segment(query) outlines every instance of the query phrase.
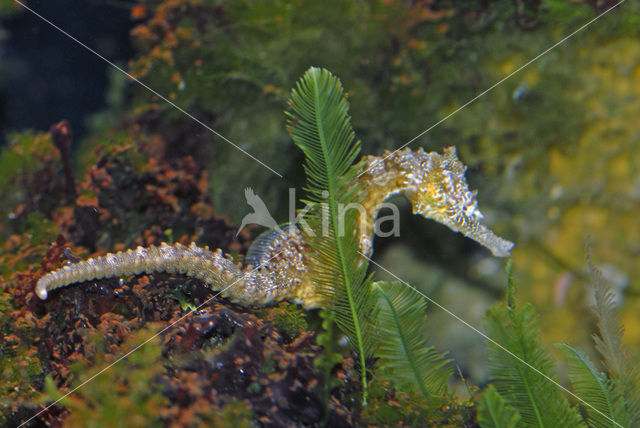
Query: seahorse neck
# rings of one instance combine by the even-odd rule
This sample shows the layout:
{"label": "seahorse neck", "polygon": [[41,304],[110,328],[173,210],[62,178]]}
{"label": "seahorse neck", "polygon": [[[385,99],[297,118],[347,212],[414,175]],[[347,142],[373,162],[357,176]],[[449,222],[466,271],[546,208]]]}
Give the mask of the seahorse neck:
{"label": "seahorse neck", "polygon": [[367,156],[363,163],[363,171],[358,180],[360,184],[358,200],[363,209],[359,216],[360,249],[367,256],[372,254],[376,218],[385,201],[393,195],[402,194],[411,200],[411,195],[417,191],[415,183],[415,162],[413,156],[407,156],[407,151],[390,152],[386,151],[380,156]]}

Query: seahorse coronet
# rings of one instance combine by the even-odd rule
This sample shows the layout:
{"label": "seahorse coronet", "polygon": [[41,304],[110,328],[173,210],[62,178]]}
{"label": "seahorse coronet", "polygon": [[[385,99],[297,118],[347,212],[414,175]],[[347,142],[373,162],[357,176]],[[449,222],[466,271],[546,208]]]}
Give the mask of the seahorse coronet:
{"label": "seahorse coronet", "polygon": [[[35,294],[44,301],[51,290],[69,285],[107,277],[117,277],[161,272],[174,273],[197,278],[229,300],[248,306],[264,306],[283,300],[291,300],[307,308],[320,307],[324,301],[308,274],[316,262],[313,249],[307,244],[305,237],[295,224],[285,224],[261,234],[250,247],[242,268],[220,249],[212,251],[207,247],[199,247],[193,242],[189,245],[163,243],[158,246],[142,247],[105,255],[66,265],[41,277],[36,286]],[[446,147],[442,154],[427,152],[420,148],[415,152],[408,148],[393,152],[386,152],[379,156],[366,156],[351,168],[357,168],[356,200],[363,206],[365,215],[359,213],[357,232],[361,254],[372,255],[375,220],[382,203],[393,195],[402,194],[410,201],[414,213],[439,222],[487,247],[497,257],[507,257],[514,244],[499,237],[479,221],[484,217],[478,208],[477,190],[469,190],[464,174],[467,168],[458,158],[454,147]]]}

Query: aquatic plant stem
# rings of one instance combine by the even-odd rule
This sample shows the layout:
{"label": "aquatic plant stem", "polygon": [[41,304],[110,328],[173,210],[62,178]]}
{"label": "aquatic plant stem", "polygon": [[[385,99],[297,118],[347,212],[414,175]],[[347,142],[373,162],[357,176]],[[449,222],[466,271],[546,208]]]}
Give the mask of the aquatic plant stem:
{"label": "aquatic plant stem", "polygon": [[[360,324],[359,315],[356,310],[355,302],[353,296],[350,273],[347,269],[347,262],[342,241],[336,234],[339,229],[338,218],[338,208],[336,202],[337,194],[335,186],[336,184],[334,179],[329,179],[327,182],[329,210],[333,232],[333,236],[337,249],[344,280],[344,284],[348,299],[350,313],[353,320],[355,334],[359,351],[361,370],[362,392],[362,402],[365,406],[367,402],[368,388],[366,370],[366,364],[364,352],[364,346]],[[318,134],[325,159],[330,159],[330,155],[328,151],[328,143],[324,128],[323,119],[318,108],[315,112]],[[311,79],[314,85],[314,93],[316,106],[323,105],[319,98],[320,88],[318,88],[316,79]],[[336,177],[336,172],[332,163],[326,161],[328,178]]]}

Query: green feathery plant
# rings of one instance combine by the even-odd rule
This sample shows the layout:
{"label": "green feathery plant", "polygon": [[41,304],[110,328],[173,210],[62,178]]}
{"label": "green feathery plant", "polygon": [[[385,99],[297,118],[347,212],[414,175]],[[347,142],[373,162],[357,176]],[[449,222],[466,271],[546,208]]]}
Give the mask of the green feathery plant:
{"label": "green feathery plant", "polygon": [[[522,426],[545,427],[566,427],[583,426],[579,411],[572,407],[557,385],[548,379],[558,382],[553,369],[553,361],[550,355],[539,343],[540,332],[534,307],[530,304],[526,304],[521,308],[516,308],[513,297],[513,284],[509,273],[507,304],[499,303],[493,306],[488,312],[485,321],[488,335],[500,345],[489,343],[489,374],[499,394],[508,406],[516,410],[520,414]],[[486,413],[492,408],[500,408],[492,396],[486,396],[481,403],[481,412]],[[483,427],[502,426],[485,421]]]}
{"label": "green feathery plant", "polygon": [[[307,177],[307,204],[322,208],[310,210],[305,218],[312,231],[306,238],[317,254],[317,259],[311,274],[320,292],[325,295],[335,314],[335,320],[340,329],[345,333],[359,357],[364,404],[367,398],[367,374],[366,358],[373,355],[372,315],[375,316],[375,304],[371,292],[371,279],[367,275],[368,263],[359,255],[356,223],[358,214],[353,210],[342,213],[342,208],[355,201],[357,187],[351,184],[355,181],[356,169],[349,169],[360,153],[360,142],[356,140],[348,112],[348,104],[340,80],[326,70],[312,67],[304,75],[291,92],[289,117],[287,128],[295,143],[304,152],[306,159],[304,167]],[[328,224],[322,219],[328,217]]]}
{"label": "green feathery plant", "polygon": [[603,358],[602,362],[607,372],[609,390],[611,394],[611,400],[616,408],[618,404],[623,407],[625,415],[622,420],[630,422],[628,426],[640,426],[640,364],[636,361],[631,361],[628,351],[622,346],[623,328],[616,310],[615,295],[607,286],[601,273],[592,263],[588,252],[588,260],[591,273],[592,284],[595,291],[595,305],[593,309],[598,323],[598,334],[593,336],[596,350]]}
{"label": "green feathery plant", "polygon": [[426,344],[422,331],[425,321],[425,303],[420,295],[399,284],[372,283],[371,276],[367,276],[368,261],[360,255],[356,224],[357,214],[356,210],[342,211],[354,201],[359,189],[356,177],[359,168],[352,167],[360,152],[360,145],[351,126],[346,97],[339,79],[326,70],[312,67],[304,75],[291,92],[288,130],[297,146],[301,148],[306,157],[305,168],[307,179],[308,205],[320,208],[309,210],[305,218],[311,230],[307,238],[317,257],[311,273],[320,292],[326,296],[330,313],[324,317],[326,329],[330,330],[332,319],[347,337],[360,362],[364,405],[367,398],[367,357],[377,356],[384,375],[398,388],[421,392],[428,398],[442,398],[446,391],[446,383],[451,374],[447,360]]}
{"label": "green feathery plant", "polygon": [[566,344],[556,344],[568,360],[568,374],[575,394],[590,404],[583,407],[586,412],[588,425],[592,427],[631,427],[630,421],[624,409],[624,398],[616,393],[614,385],[610,383],[605,375],[598,370],[585,353]]}
{"label": "green feathery plant", "polygon": [[572,408],[558,387],[526,364],[534,367],[554,380],[552,373],[552,361],[549,355],[539,344],[539,331],[533,308],[530,304],[517,311],[514,303],[512,281],[508,282],[508,303],[495,305],[487,314],[487,325],[490,336],[506,349],[521,358],[524,363],[514,358],[495,345],[490,346],[490,375],[496,388],[490,387],[483,393],[479,405],[478,421],[482,427],[528,426],[545,427],[562,427],[577,426],[627,428],[640,426],[640,369],[637,363],[631,361],[622,345],[623,330],[615,310],[615,295],[605,284],[601,274],[589,261],[592,281],[595,291],[595,303],[594,310],[598,323],[598,334],[593,336],[596,349],[603,359],[604,373],[584,353],[566,344],[556,344],[568,360],[568,373],[574,397],[579,397],[579,404],[583,410],[582,416]]}
{"label": "green feathery plant", "polygon": [[521,419],[519,412],[515,409],[507,404],[497,391],[493,385],[489,385],[480,398],[480,402],[478,412],[478,422],[483,427],[508,428],[516,427],[519,423]]}
{"label": "green feathery plant", "polygon": [[558,344],[568,361],[570,380],[575,393],[590,405],[583,406],[589,427],[635,427],[640,425],[640,368],[627,357],[627,352],[622,345],[623,329],[615,309],[615,295],[606,285],[601,273],[591,262],[589,248],[587,258],[591,273],[591,281],[595,291],[595,305],[593,310],[598,322],[598,334],[593,336],[596,349],[601,356],[606,373],[601,372],[585,353],[566,344]]}
{"label": "green feathery plant", "polygon": [[452,370],[447,359],[437,352],[433,346],[428,346],[427,341],[423,334],[423,327],[426,323],[426,304],[425,299],[412,289],[401,283],[377,282],[373,284],[374,292],[378,299],[377,345],[375,355],[379,358],[378,363],[385,377],[400,389],[407,391],[420,391],[425,397],[440,401],[446,394],[448,380],[452,374]]}

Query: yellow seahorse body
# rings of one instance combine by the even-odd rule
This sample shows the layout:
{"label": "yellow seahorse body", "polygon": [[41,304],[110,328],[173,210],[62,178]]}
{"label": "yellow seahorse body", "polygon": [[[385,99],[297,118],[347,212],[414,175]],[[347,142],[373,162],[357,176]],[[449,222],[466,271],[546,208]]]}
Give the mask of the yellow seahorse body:
{"label": "yellow seahorse body", "polygon": [[[37,282],[35,293],[42,299],[46,299],[50,290],[76,283],[107,277],[115,277],[157,272],[177,273],[200,279],[229,300],[248,306],[264,306],[283,300],[295,301],[307,308],[319,307],[324,299],[318,294],[308,274],[316,260],[302,233],[294,226],[289,225],[266,233],[257,239],[248,251],[244,268],[237,265],[220,250],[212,251],[192,244],[188,247],[180,244],[134,249],[91,259],[68,265],[45,275]],[[353,168],[363,168],[358,180],[360,184],[358,198],[364,209],[360,215],[358,228],[360,251],[366,255],[371,255],[375,218],[382,202],[394,194],[403,194],[411,203],[415,213],[442,223],[487,247],[495,256],[506,257],[514,244],[497,236],[480,222],[482,215],[477,207],[476,192],[469,191],[464,175],[466,168],[458,159],[454,147],[444,149],[444,155],[406,149],[377,157],[367,156]]]}

